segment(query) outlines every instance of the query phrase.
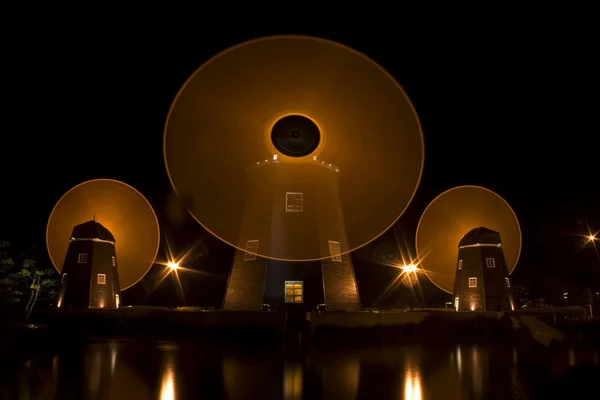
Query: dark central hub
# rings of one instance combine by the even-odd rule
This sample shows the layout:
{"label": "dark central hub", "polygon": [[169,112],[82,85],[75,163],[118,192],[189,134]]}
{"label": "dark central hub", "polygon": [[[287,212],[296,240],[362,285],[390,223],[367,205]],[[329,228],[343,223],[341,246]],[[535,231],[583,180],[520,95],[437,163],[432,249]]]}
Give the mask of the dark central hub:
{"label": "dark central hub", "polygon": [[277,121],[272,128],[271,137],[273,143],[276,149],[283,154],[292,157],[302,157],[311,154],[318,147],[320,140],[320,131],[316,124],[309,118],[299,115],[290,115],[282,118]]}

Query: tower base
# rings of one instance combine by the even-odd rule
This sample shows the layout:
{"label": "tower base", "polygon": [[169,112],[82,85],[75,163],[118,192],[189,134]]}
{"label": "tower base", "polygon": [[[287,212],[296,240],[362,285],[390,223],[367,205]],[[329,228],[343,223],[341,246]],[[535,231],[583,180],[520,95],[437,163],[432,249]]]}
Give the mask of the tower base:
{"label": "tower base", "polygon": [[[350,256],[346,255],[341,256],[341,262],[332,261],[332,259],[321,260],[321,280],[315,279],[305,282],[298,281],[291,267],[286,271],[286,264],[279,261],[272,261],[258,257],[253,257],[242,251],[236,251],[234,260],[226,290],[223,306],[223,310],[250,311],[259,311],[265,299],[265,289],[267,274],[267,268],[280,268],[284,269],[276,275],[281,282],[273,282],[276,288],[282,304],[286,304],[286,309],[297,310],[298,303],[286,303],[286,282],[293,282],[301,285],[302,301],[305,309],[315,310],[319,304],[306,304],[317,298],[324,299],[328,310],[356,311],[360,309],[360,301],[354,272]],[[315,296],[315,291],[321,292]]]}

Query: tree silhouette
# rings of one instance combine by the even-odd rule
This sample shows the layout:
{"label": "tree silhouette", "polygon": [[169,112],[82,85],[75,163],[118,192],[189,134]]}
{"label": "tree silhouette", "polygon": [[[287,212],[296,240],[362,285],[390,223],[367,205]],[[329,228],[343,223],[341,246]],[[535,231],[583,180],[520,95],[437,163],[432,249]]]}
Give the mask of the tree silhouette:
{"label": "tree silhouette", "polygon": [[0,244],[0,250],[4,250],[0,256],[0,263],[9,270],[8,274],[0,281],[2,287],[3,297],[6,302],[17,303],[27,301],[25,308],[25,316],[28,320],[38,300],[55,297],[58,281],[56,272],[52,269],[37,267],[35,258],[28,254],[22,254],[19,261],[15,262],[13,258],[8,257],[8,253],[7,249],[11,246],[8,242],[2,241]]}

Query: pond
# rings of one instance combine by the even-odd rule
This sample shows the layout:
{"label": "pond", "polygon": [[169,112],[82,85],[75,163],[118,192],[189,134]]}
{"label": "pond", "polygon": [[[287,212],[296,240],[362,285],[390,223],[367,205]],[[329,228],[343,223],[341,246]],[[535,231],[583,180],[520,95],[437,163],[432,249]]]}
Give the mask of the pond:
{"label": "pond", "polygon": [[320,348],[280,347],[268,349],[214,346],[208,343],[128,340],[88,340],[73,342],[27,356],[13,352],[3,352],[0,382],[0,399],[115,399],[134,400],[155,399],[164,400],[187,399],[356,399],[519,399],[580,398],[578,393],[585,393],[586,398],[594,398],[600,382],[597,350],[586,348],[534,349],[502,346],[467,346],[431,347],[414,345],[398,346],[368,346],[360,348]]}

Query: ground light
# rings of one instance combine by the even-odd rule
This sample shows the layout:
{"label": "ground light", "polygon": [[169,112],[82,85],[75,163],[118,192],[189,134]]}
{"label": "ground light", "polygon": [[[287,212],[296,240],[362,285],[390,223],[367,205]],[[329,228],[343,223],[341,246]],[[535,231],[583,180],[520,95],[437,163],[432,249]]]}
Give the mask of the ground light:
{"label": "ground light", "polygon": [[173,271],[178,269],[179,268],[179,264],[171,261],[167,263],[168,268],[169,268]]}

